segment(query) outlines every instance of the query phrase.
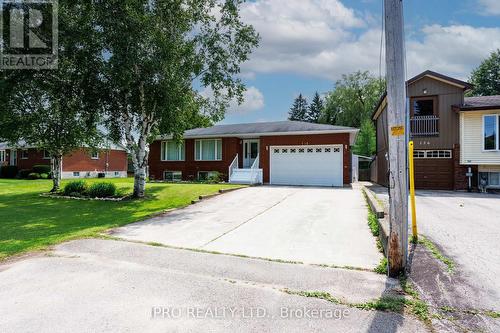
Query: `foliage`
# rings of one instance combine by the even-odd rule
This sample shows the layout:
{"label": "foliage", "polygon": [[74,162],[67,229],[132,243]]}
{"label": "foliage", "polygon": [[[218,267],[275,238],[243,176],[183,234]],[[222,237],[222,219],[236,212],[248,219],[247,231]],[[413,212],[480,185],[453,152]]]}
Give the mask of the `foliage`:
{"label": "foliage", "polygon": [[376,273],[386,275],[388,271],[388,261],[385,257],[381,259],[379,264],[374,270]]}
{"label": "foliage", "polygon": [[1,166],[0,169],[0,178],[15,178],[18,172],[18,170],[17,166]]}
{"label": "foliage", "polygon": [[40,179],[40,175],[39,173],[35,173],[33,172],[28,174],[28,179],[33,180]]}
{"label": "foliage", "polygon": [[305,117],[306,121],[313,123],[318,123],[322,112],[324,107],[324,104],[318,92],[316,92],[311,103],[308,108]]}
{"label": "foliage", "polygon": [[45,173],[41,173],[40,175],[40,179],[48,179],[49,178],[49,174]]}
{"label": "foliage", "polygon": [[380,233],[380,229],[377,217],[370,209],[368,215],[368,224],[373,236],[378,237]]}
{"label": "foliage", "polygon": [[146,171],[148,156],[146,145],[158,134],[172,134],[177,140],[188,129],[198,125],[205,125],[222,119],[232,99],[243,102],[244,84],[237,76],[240,72],[240,64],[248,59],[250,53],[258,44],[259,38],[253,27],[242,22],[239,13],[243,1],[204,1],[200,0],[186,1],[160,0],[95,0],[104,48],[110,56],[105,59],[104,80],[106,91],[105,105],[109,118],[108,125],[115,141],[124,141],[132,159],[136,181],[134,195],[138,197],[144,196]]}
{"label": "foliage", "polygon": [[87,193],[89,197],[96,198],[102,198],[111,197],[115,196],[117,192],[117,188],[115,184],[107,182],[100,182],[92,184],[89,188],[88,187]]}
{"label": "foliage", "polygon": [[306,121],[306,115],[308,108],[308,104],[306,99],[302,94],[298,94],[300,95],[295,99],[293,104],[289,112],[289,118],[287,119],[294,121]]}
{"label": "foliage", "polygon": [[449,273],[453,273],[455,269],[455,264],[451,259],[447,257],[439,250],[435,244],[428,239],[420,235],[418,239],[418,243],[425,246],[432,254],[435,258],[445,264]]}
{"label": "foliage", "polygon": [[74,193],[77,193],[82,194],[86,192],[88,188],[88,187],[87,183],[83,180],[73,180],[75,181],[71,181],[65,185],[63,192],[65,195],[69,196]]}
{"label": "foliage", "polygon": [[0,73],[0,86],[5,118],[0,123],[0,136],[10,142],[17,142],[23,140],[39,149],[47,150],[51,156],[54,179],[53,190],[59,189],[62,156],[86,144],[92,145],[98,137],[95,124],[98,120],[99,97],[102,90],[99,84],[100,75],[99,71],[102,55],[102,50],[99,45],[99,40],[96,36],[97,30],[92,26],[95,19],[94,6],[88,1],[78,0],[76,1],[60,1],[58,7],[58,23],[59,33],[58,46],[59,60],[57,69],[37,70],[5,70]]}
{"label": "foliage", "polygon": [[366,118],[362,123],[361,127],[356,140],[353,150],[354,154],[370,157],[376,153],[376,133],[375,128],[372,121]]}
{"label": "foliage", "polygon": [[220,183],[224,181],[224,176],[223,174],[219,172],[215,172],[215,173],[207,178],[205,182],[207,183],[211,183],[215,184],[216,183]]}
{"label": "foliage", "polygon": [[51,168],[50,165],[34,165],[33,168],[33,172],[42,174],[43,173],[49,174],[51,172]]}
{"label": "foliage", "polygon": [[17,177],[23,179],[27,178],[29,174],[33,172],[31,169],[23,169],[19,170]]}
{"label": "foliage", "polygon": [[[95,201],[65,200],[42,197],[38,194],[49,191],[51,187],[51,182],[47,180],[32,181],[0,179],[0,195],[2,207],[0,211],[0,221],[8,221],[8,223],[0,223],[0,261],[8,256],[23,252],[42,249],[55,244],[72,239],[88,237],[97,237],[105,230],[145,219],[152,214],[169,209],[186,206],[201,195],[217,193],[220,189],[241,187],[233,184],[164,184],[160,183],[148,184],[151,195],[144,200],[131,200],[118,202],[104,201]],[[116,185],[120,192],[131,195],[133,186],[133,179],[121,178],[108,180]],[[99,180],[89,178],[86,183],[91,184]],[[63,187],[68,181],[63,180]]]}
{"label": "foliage", "polygon": [[322,114],[320,118],[320,122],[336,125],[349,126],[359,128],[364,120],[370,119],[376,105],[385,88],[385,82],[378,79],[366,72],[359,71],[348,75],[343,75],[341,80],[337,81],[334,90],[328,94]]}
{"label": "foliage", "polygon": [[489,57],[482,62],[477,68],[473,70],[470,80],[469,80],[474,86],[473,90],[469,92],[470,95],[481,96],[496,95],[500,95],[500,49],[498,49],[491,53]]}

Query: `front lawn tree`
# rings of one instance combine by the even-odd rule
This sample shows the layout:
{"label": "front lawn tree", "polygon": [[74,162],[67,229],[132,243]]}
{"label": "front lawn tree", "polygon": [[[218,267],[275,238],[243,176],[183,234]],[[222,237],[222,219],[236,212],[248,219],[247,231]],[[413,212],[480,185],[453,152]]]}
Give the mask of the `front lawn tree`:
{"label": "front lawn tree", "polygon": [[306,114],[306,120],[309,122],[314,123],[318,123],[322,111],[324,107],[323,101],[320,96],[318,92],[316,92],[313,98],[311,103],[308,108]]}
{"label": "front lawn tree", "polygon": [[193,127],[193,120],[202,123],[221,120],[232,99],[243,102],[244,85],[238,77],[240,66],[258,44],[259,37],[252,26],[244,24],[238,16],[243,0],[216,1],[212,0],[96,0],[96,7],[100,14],[98,30],[102,32],[105,58],[104,83],[107,88],[106,107],[110,131],[116,141],[124,142],[131,157],[134,169],[134,197],[144,197],[148,159],[148,145],[158,134],[171,135],[176,139],[181,139],[184,130]]}
{"label": "front lawn tree", "polygon": [[5,70],[0,73],[0,89],[2,105],[2,114],[0,126],[0,137],[14,144],[22,142],[48,152],[51,158],[53,185],[52,192],[60,189],[62,157],[83,146],[95,146],[100,136],[96,128],[99,118],[98,114],[100,89],[98,84],[100,60],[102,56],[93,25],[94,13],[90,4],[85,1],[60,1],[58,9],[59,21],[59,57],[57,69],[35,70]]}

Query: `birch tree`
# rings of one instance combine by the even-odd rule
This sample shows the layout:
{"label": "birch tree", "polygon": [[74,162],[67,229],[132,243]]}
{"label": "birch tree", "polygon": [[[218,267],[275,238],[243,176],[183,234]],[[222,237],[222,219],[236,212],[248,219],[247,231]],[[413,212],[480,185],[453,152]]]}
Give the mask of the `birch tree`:
{"label": "birch tree", "polygon": [[107,87],[106,102],[109,129],[115,139],[125,144],[132,159],[134,170],[134,197],[144,197],[148,159],[148,144],[159,134],[171,134],[178,140],[186,128],[192,128],[195,124],[222,119],[230,101],[234,99],[241,103],[245,86],[239,78],[240,64],[247,60],[252,49],[257,46],[259,37],[252,27],[242,22],[239,14],[243,0],[97,0],[96,4],[100,14],[98,31],[102,31],[106,59],[105,63],[104,82]]}

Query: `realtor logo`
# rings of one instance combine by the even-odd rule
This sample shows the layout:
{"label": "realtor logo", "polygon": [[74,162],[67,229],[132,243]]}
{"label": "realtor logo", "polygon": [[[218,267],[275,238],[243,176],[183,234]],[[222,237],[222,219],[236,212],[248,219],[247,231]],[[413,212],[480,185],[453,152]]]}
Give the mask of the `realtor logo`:
{"label": "realtor logo", "polygon": [[0,0],[0,69],[53,69],[57,68],[58,53],[58,31],[57,0]]}

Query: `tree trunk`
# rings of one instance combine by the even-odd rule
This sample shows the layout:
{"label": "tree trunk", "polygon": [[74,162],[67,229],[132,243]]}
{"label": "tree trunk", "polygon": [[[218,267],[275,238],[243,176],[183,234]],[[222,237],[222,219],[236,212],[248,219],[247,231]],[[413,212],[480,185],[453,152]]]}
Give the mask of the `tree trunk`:
{"label": "tree trunk", "polygon": [[51,162],[52,175],[53,183],[53,187],[51,191],[51,192],[55,192],[59,191],[60,187],[61,177],[62,157],[61,154],[57,156],[53,156]]}
{"label": "tree trunk", "polygon": [[139,167],[135,168],[134,173],[134,187],[133,196],[136,198],[142,198],[145,196],[146,180],[146,166],[141,166],[143,167]]}

